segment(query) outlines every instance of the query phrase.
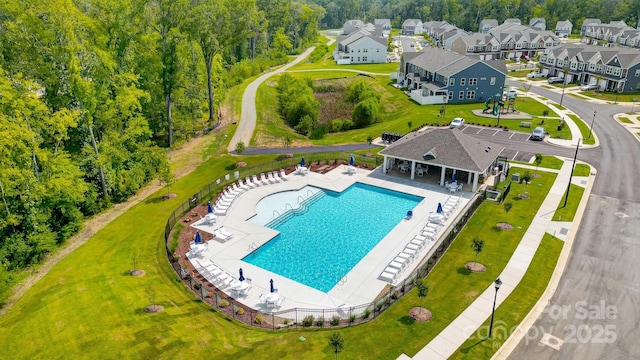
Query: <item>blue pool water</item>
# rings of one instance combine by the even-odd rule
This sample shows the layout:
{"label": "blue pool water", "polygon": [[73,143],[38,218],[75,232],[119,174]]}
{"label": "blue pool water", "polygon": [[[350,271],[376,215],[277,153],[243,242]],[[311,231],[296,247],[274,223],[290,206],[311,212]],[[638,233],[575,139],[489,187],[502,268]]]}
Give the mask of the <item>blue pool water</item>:
{"label": "blue pool water", "polygon": [[341,193],[322,190],[325,194],[309,205],[308,211],[291,217],[285,222],[276,222],[274,229],[280,231],[279,235],[242,260],[324,292],[328,292],[384,237],[406,216],[407,211],[413,209],[423,198],[363,184],[357,183]]}

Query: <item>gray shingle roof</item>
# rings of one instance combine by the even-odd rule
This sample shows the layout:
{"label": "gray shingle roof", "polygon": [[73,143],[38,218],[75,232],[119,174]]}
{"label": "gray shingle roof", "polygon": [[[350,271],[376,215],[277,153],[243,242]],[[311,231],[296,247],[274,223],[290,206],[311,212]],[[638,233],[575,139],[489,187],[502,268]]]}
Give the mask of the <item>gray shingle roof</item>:
{"label": "gray shingle roof", "polygon": [[[412,132],[382,150],[380,154],[407,160],[412,160],[437,166],[445,166],[453,169],[483,173],[491,165],[505,147],[466,135],[460,129],[444,129],[430,128],[419,132]],[[424,157],[429,152],[436,155],[436,158]]]}

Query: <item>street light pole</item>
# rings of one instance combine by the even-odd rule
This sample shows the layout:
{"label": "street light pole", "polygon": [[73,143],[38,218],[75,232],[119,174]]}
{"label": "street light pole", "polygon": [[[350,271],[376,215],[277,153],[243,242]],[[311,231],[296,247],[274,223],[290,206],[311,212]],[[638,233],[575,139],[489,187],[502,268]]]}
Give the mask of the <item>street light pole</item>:
{"label": "street light pole", "polygon": [[578,138],[578,142],[577,142],[575,154],[574,156],[572,168],[566,193],[566,194],[563,207],[566,207],[568,199],[570,188],[571,183],[574,169],[575,169],[575,167],[578,151],[581,138]]}
{"label": "street light pole", "polygon": [[497,297],[497,293],[502,283],[502,282],[499,277],[494,281],[495,289],[494,301],[493,305],[491,319],[490,323],[489,336],[490,338],[492,335],[492,330],[494,319],[495,310]]}
{"label": "street light pole", "polygon": [[563,99],[565,91],[566,85],[566,74],[565,72],[565,77],[563,79],[563,86],[562,93],[559,105],[562,106]]}
{"label": "street light pole", "polygon": [[446,105],[448,98],[447,96],[443,96],[443,116],[447,115],[446,114]]}
{"label": "street light pole", "polygon": [[588,139],[590,139],[594,123],[597,111],[598,110],[594,110],[593,118],[592,121],[588,137]]}

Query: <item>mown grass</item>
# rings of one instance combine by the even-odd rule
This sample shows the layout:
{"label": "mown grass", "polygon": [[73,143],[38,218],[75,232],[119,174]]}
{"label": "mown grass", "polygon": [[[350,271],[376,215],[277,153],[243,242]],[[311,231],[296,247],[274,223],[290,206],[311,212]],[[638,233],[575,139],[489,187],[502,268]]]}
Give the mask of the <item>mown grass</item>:
{"label": "mown grass", "polygon": [[566,198],[566,189],[563,195],[562,200],[553,216],[552,221],[573,221],[576,212],[579,204],[582,198],[584,192],[584,188],[575,184],[571,184],[569,188],[569,194],[566,206],[564,205],[564,201]]}
{"label": "mown grass", "polygon": [[[564,161],[554,156],[543,156],[541,162],[539,166],[540,169],[546,169],[544,168],[551,169],[560,170],[562,166],[564,163]],[[509,161],[512,167],[518,164],[535,165],[535,163],[529,163],[514,161]]]}
{"label": "mown grass", "polygon": [[603,100],[615,102],[633,102],[633,99],[637,99],[640,98],[640,91],[636,91],[620,93],[617,94],[612,92],[590,91],[583,91],[582,95],[593,98]]}
{"label": "mown grass", "polygon": [[549,234],[545,234],[524,277],[513,291],[495,311],[493,331],[491,339],[487,337],[490,319],[484,322],[480,328],[471,336],[465,342],[449,359],[489,359],[502,345],[517,328],[545,290],[552,275],[563,246],[564,242]]}
{"label": "mown grass", "polygon": [[632,124],[633,124],[633,120],[632,122],[629,118],[625,117],[618,117],[618,120],[623,123]]}
{"label": "mown grass", "polygon": [[575,168],[574,169],[573,176],[589,176],[590,174],[591,168],[589,165],[585,164],[576,164]]}
{"label": "mown grass", "polygon": [[[40,357],[44,358],[59,357],[60,353],[70,358],[98,357],[105,358],[182,358],[211,356],[215,358],[268,359],[333,358],[326,339],[333,330],[287,330],[276,332],[253,329],[229,319],[201,302],[185,289],[167,264],[162,235],[166,218],[174,208],[201,187],[227,172],[226,168],[240,160],[252,165],[275,159],[273,155],[244,157],[223,155],[205,163],[191,174],[177,181],[171,188],[179,197],[169,200],[161,200],[165,190],[161,190],[110,223],[81,247],[61,261],[0,320],[0,346],[14,358]],[[424,303],[435,315],[431,322],[420,324],[410,321],[407,315],[409,309],[419,303],[415,292],[409,294],[376,320],[367,324],[338,330],[344,335],[346,345],[342,357],[353,359],[370,359],[372,352],[379,358],[395,358],[401,353],[414,354],[456,317],[503,269],[555,178],[555,174],[545,173],[539,180],[544,186],[530,188],[531,200],[515,200],[508,220],[516,228],[511,231],[500,231],[493,224],[503,221],[500,204],[485,202],[463,230],[450,249],[426,280],[433,288]],[[468,244],[475,235],[488,240],[479,259],[489,270],[482,274],[470,274],[463,270],[464,264],[475,257]],[[138,258],[138,267],[147,272],[145,277],[132,277],[128,275],[134,255]],[[163,313],[147,314],[142,309],[152,303],[152,297],[166,309]],[[519,184],[514,184],[514,193],[520,192]],[[297,339],[303,335],[307,340],[303,342]]]}
{"label": "mown grass", "polygon": [[592,131],[591,132],[591,137],[590,134],[590,129],[589,127],[582,119],[575,115],[569,113],[568,117],[571,118],[578,127],[580,131],[583,145],[584,144],[591,145],[595,144],[595,137]]}

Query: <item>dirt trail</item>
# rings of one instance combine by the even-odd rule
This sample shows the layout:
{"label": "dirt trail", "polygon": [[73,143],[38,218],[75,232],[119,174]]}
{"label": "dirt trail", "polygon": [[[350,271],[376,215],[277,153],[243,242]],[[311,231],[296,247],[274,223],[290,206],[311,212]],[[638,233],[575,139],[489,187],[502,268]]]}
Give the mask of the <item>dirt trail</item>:
{"label": "dirt trail", "polygon": [[[142,201],[155,192],[162,188],[158,181],[154,180],[135,195],[124,202],[115,205],[103,212],[85,221],[82,229],[79,233],[67,240],[66,245],[48,256],[46,260],[41,264],[26,278],[14,287],[12,296],[3,304],[0,310],[0,317],[7,313],[21,296],[43,277],[47,274],[52,267],[78,248],[105,226],[132,207]],[[214,137],[210,135],[193,139],[184,145],[179,149],[172,151],[169,155],[170,162],[175,159],[184,158],[183,154],[193,153],[194,149],[201,148],[203,143],[207,141],[213,141]],[[185,164],[181,161],[182,167],[177,171],[173,171],[177,179],[190,173],[202,163],[207,160],[199,156],[189,156],[189,163]]]}

